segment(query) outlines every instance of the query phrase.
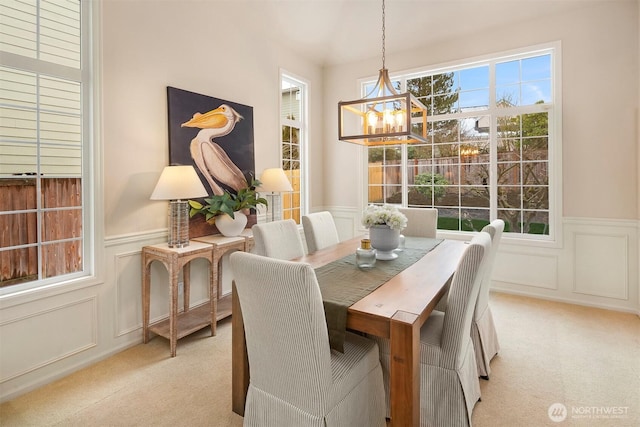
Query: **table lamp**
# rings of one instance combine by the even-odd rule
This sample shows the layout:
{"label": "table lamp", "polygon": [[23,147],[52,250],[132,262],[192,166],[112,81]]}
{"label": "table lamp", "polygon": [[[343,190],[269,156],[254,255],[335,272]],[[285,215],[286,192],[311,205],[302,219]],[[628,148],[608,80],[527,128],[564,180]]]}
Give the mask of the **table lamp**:
{"label": "table lamp", "polygon": [[280,192],[289,191],[293,191],[292,186],[282,168],[270,168],[264,170],[260,178],[261,185],[255,189],[259,192],[268,192],[267,197],[268,203],[267,212],[271,211],[271,215],[267,217],[267,221],[273,221],[280,218],[281,206],[281,197]]}
{"label": "table lamp", "polygon": [[168,221],[169,226],[168,233],[168,246],[172,248],[176,247],[180,248],[189,246],[189,207],[187,199],[192,198],[206,197],[208,194],[193,166],[169,166],[165,167],[150,198],[152,200],[169,200]]}

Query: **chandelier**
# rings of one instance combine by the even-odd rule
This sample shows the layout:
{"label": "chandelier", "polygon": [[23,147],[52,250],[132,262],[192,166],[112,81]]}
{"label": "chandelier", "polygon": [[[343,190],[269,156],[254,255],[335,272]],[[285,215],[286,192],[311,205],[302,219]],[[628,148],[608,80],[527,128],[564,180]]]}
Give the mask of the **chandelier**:
{"label": "chandelier", "polygon": [[388,71],[385,66],[385,4],[382,0],[382,67],[379,71],[379,77],[373,89],[362,99],[351,101],[339,101],[338,106],[338,136],[339,140],[366,146],[377,146],[393,144],[404,144],[420,142],[427,142],[427,108],[409,92],[398,94],[390,81]]}

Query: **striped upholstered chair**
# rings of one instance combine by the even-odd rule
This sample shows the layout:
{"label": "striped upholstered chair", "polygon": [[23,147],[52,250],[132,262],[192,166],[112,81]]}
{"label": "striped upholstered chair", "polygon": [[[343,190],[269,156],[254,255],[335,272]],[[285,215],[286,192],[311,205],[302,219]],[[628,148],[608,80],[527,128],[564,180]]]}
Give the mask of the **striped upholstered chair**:
{"label": "striped upholstered chair", "polygon": [[279,259],[290,260],[305,255],[305,251],[297,224],[291,219],[256,224],[252,227],[252,231],[255,245],[253,252],[256,254]]}
{"label": "striped upholstered chair", "polygon": [[436,208],[399,208],[399,211],[407,217],[407,226],[401,233],[406,236],[423,237],[435,238],[437,229],[438,211]]}
{"label": "striped upholstered chair", "polygon": [[339,243],[339,238],[333,217],[330,212],[326,211],[307,214],[309,215],[302,216],[302,223],[309,254],[321,249]]}
{"label": "striped upholstered chair", "polygon": [[230,263],[234,276],[244,323],[250,373],[250,380],[245,409],[244,426],[336,426],[385,427],[384,390],[378,348],[375,342],[364,337],[346,332],[343,354],[330,349],[322,299],[314,271],[308,264],[275,259],[242,252],[230,254]]}
{"label": "striped upholstered chair", "polygon": [[490,234],[492,242],[491,249],[483,277],[471,327],[471,337],[474,344],[478,373],[483,379],[489,379],[490,369],[490,362],[500,349],[492,313],[489,304],[489,294],[491,283],[491,278],[496,255],[505,225],[504,221],[500,219],[496,219],[481,230]]}
{"label": "striped upholstered chair", "polygon": [[[462,257],[453,278],[448,296],[447,312],[442,312],[434,310],[422,327],[420,333],[421,346],[420,355],[420,426],[470,426],[473,407],[480,397],[480,388],[473,345],[470,335],[471,324],[483,274],[492,242],[488,233],[482,232],[473,238]],[[389,339],[374,338],[378,343],[380,350],[386,391],[388,391],[389,357]]]}

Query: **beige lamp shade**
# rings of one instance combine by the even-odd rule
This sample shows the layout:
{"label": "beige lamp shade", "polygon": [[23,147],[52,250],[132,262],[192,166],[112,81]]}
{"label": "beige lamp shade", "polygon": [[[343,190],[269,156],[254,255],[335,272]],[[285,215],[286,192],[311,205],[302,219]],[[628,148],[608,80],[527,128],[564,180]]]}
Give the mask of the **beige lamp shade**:
{"label": "beige lamp shade", "polygon": [[187,166],[169,166],[165,167],[150,198],[152,200],[175,200],[204,197],[209,196],[206,190],[192,165]]}
{"label": "beige lamp shade", "polygon": [[259,192],[277,192],[294,191],[291,184],[282,168],[270,168],[264,170],[260,178],[261,185],[255,189]]}

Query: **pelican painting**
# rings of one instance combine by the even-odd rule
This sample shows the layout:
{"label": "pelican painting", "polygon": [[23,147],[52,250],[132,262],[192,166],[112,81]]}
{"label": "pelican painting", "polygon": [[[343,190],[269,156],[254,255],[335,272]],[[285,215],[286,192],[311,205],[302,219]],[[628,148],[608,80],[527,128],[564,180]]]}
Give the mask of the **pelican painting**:
{"label": "pelican painting", "polygon": [[225,192],[220,184],[223,184],[237,191],[248,186],[243,173],[229,157],[223,148],[215,142],[213,138],[219,138],[231,133],[238,122],[244,118],[240,114],[227,104],[223,104],[207,113],[195,113],[191,119],[181,124],[181,127],[188,127],[201,129],[190,143],[190,151],[192,159],[208,183],[214,194],[221,195]]}
{"label": "pelican painting", "polygon": [[169,163],[173,165],[193,165],[210,195],[221,195],[226,191],[235,192],[248,186],[247,177],[253,176],[255,168],[254,143],[253,107],[229,100],[167,86]]}

